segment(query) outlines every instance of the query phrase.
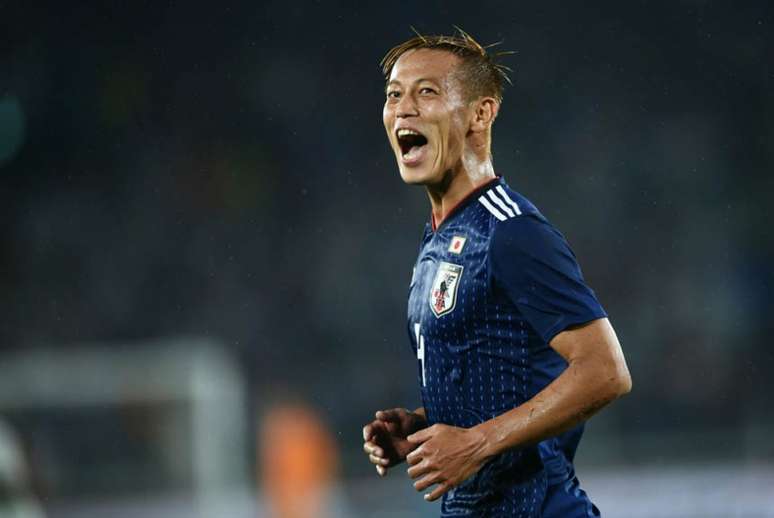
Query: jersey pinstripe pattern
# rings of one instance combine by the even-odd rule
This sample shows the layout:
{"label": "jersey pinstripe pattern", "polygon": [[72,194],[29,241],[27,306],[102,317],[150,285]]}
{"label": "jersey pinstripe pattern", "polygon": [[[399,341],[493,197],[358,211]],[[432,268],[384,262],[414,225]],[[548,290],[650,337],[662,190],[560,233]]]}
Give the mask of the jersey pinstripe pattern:
{"label": "jersey pinstripe pattern", "polygon": [[[418,379],[429,424],[441,423],[468,428],[501,414],[527,401],[563,371],[567,363],[547,345],[551,337],[567,323],[587,321],[606,315],[582,280],[571,252],[560,249],[557,272],[569,278],[566,288],[547,274],[544,281],[520,280],[532,263],[523,262],[534,251],[521,248],[520,236],[533,232],[545,232],[549,245],[566,243],[530,202],[512,190],[499,178],[473,191],[436,229],[426,226],[409,292],[408,323],[410,342],[418,358]],[[582,429],[537,445],[506,453],[490,461],[479,473],[443,497],[442,516],[501,516],[530,518],[541,516],[553,484],[564,484],[574,478],[571,461]],[[541,303],[557,306],[556,316],[542,309]],[[578,509],[591,504],[584,494],[578,497]],[[551,321],[542,319],[541,312],[549,314]],[[535,254],[543,253],[538,245]]]}

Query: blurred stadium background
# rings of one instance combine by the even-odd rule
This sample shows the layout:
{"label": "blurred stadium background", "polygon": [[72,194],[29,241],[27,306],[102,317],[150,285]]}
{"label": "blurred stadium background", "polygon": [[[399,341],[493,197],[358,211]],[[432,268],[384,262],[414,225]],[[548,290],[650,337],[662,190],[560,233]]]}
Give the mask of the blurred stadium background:
{"label": "blurred stadium background", "polygon": [[361,451],[360,429],[377,408],[418,405],[414,360],[407,346],[404,317],[407,283],[428,208],[424,193],[401,184],[381,127],[382,86],[378,62],[388,47],[410,36],[410,24],[424,32],[448,32],[455,23],[485,42],[504,41],[514,79],[494,130],[495,167],[565,232],[620,335],[634,379],[634,391],[590,422],[578,463],[582,480],[607,517],[774,517],[774,392],[772,332],[774,137],[774,10],[768,2],[443,2],[368,4],[350,1],[286,2],[0,2],[0,479],[0,517],[431,517],[436,510],[412,491],[401,470],[379,481]]}

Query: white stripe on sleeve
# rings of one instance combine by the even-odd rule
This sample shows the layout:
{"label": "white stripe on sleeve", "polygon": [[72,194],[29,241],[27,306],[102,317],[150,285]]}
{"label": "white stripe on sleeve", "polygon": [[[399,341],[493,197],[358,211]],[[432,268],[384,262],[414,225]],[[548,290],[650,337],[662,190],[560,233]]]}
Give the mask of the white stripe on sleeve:
{"label": "white stripe on sleeve", "polygon": [[521,211],[519,207],[508,195],[501,184],[496,187],[497,192],[503,197],[508,204],[512,206],[516,213],[516,214],[521,215]]}
{"label": "white stripe on sleeve", "polygon": [[492,190],[487,190],[487,194],[492,201],[496,204],[511,218],[515,216],[513,211],[498,197],[494,193]]}
{"label": "white stripe on sleeve", "polygon": [[507,218],[487,200],[484,196],[480,196],[478,199],[481,204],[485,206],[486,209],[498,219],[501,221],[505,221]]}

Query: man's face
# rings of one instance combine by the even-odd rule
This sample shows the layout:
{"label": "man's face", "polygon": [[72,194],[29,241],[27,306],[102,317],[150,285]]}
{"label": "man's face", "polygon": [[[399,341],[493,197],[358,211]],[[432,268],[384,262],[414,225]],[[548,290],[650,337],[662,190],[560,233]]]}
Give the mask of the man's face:
{"label": "man's face", "polygon": [[429,49],[419,49],[407,52],[400,57],[393,68],[387,85],[386,100],[383,111],[383,120],[388,137],[396,157],[402,179],[408,184],[436,185],[442,182],[447,171],[453,170],[461,161],[467,132],[470,106],[465,100],[460,83],[454,72],[460,61],[458,57],[446,51]]}

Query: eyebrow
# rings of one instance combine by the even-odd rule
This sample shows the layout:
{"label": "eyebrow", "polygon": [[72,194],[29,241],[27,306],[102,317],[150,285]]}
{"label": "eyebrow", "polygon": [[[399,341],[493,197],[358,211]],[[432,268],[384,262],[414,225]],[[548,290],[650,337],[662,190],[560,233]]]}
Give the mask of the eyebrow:
{"label": "eyebrow", "polygon": [[[415,84],[418,84],[425,81],[430,82],[432,82],[436,84],[441,85],[441,83],[438,79],[422,77],[412,82]],[[385,89],[394,84],[396,84],[401,85],[400,81],[396,80],[397,79],[393,79],[389,81],[388,81],[385,87]]]}

